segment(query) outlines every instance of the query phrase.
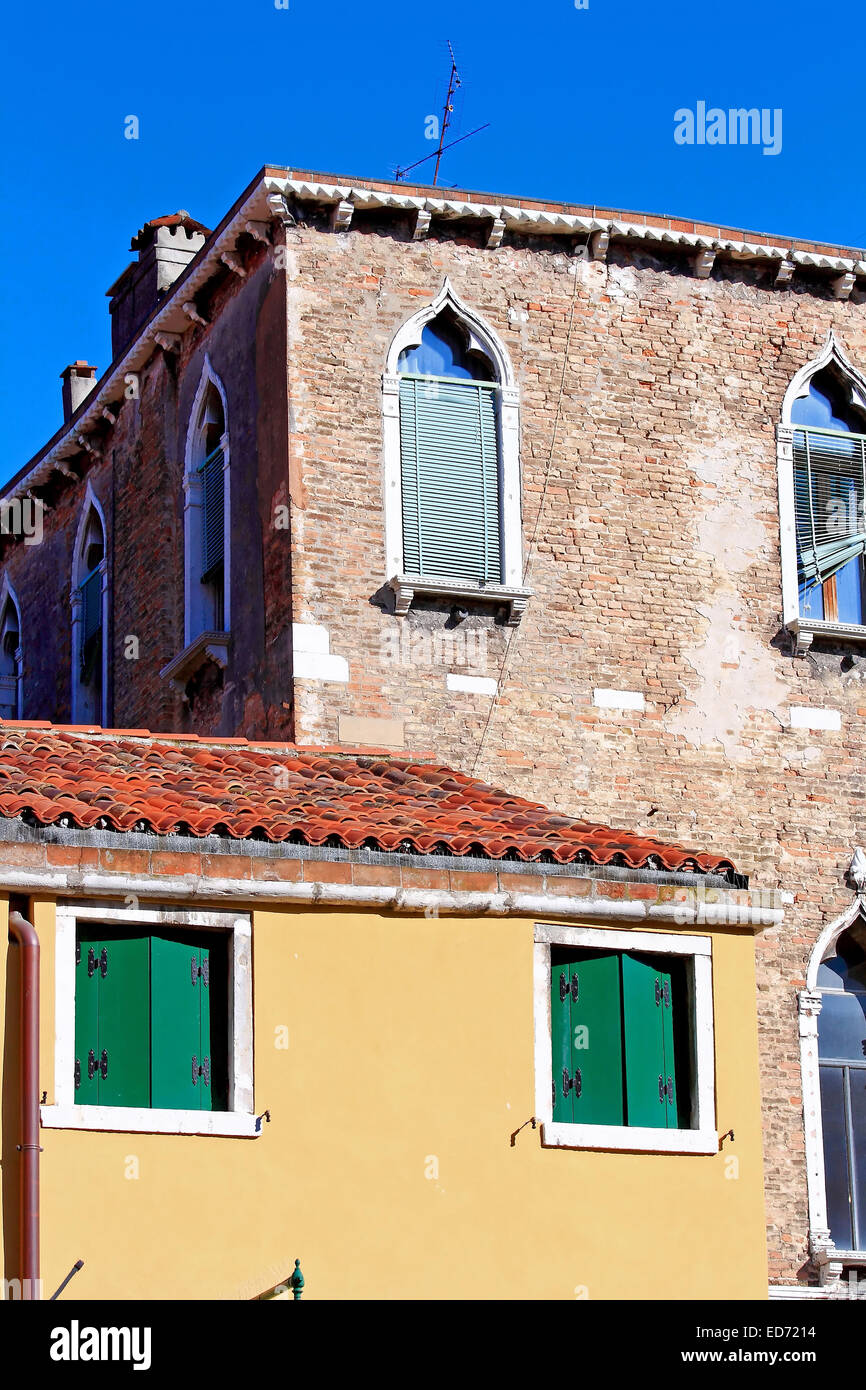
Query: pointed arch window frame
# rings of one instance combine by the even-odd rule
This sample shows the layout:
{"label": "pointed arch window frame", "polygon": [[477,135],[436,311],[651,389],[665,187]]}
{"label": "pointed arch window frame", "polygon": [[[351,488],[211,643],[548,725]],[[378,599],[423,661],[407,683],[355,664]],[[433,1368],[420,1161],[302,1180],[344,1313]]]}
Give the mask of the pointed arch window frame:
{"label": "pointed arch window frame", "polygon": [[98,722],[101,727],[108,727],[109,635],[109,534],[103,508],[88,478],[73,548],[70,598],[72,633],[71,700],[71,723],[92,723],[85,707],[86,698],[81,679],[81,662],[84,643],[84,599],[81,587],[83,580],[89,576],[83,570],[83,552],[92,512],[96,514],[101,526],[103,539],[103,558],[94,569],[100,576],[100,623],[102,632],[100,705]]}
{"label": "pointed arch window frame", "polygon": [[[189,680],[206,661],[211,660],[224,670],[228,663],[230,646],[231,620],[231,457],[229,411],[225,388],[206,352],[187,424],[184,451],[183,495],[184,525],[183,563],[184,569],[184,648],[159,671],[162,678],[168,680],[172,689],[183,694]],[[216,389],[221,401],[224,427],[219,446],[223,456],[223,626],[220,631],[200,623],[201,603],[201,530],[203,522],[203,486],[199,442],[200,434],[199,419],[210,388]]]}
{"label": "pointed arch window frame", "polygon": [[866,624],[853,624],[803,615],[800,610],[797,549],[794,462],[794,435],[799,427],[792,420],[793,403],[807,394],[813,378],[827,367],[835,367],[850,393],[851,403],[866,412],[866,378],[850,360],[831,328],[821,351],[794,374],[786,391],[776,435],[782,582],[783,626],[792,634],[794,655],[803,657],[809,649],[815,636],[828,636],[866,645]]}
{"label": "pointed arch window frame", "polygon": [[[391,341],[382,378],[382,405],[384,452],[385,582],[395,593],[395,614],[405,617],[416,594],[475,599],[507,605],[507,625],[518,625],[532,591],[523,584],[522,508],[520,453],[520,399],[513,368],[507,349],[493,329],[458,296],[447,276],[437,296],[401,324]],[[502,581],[497,583],[420,576],[405,572],[404,555],[400,426],[400,354],[420,345],[424,328],[448,308],[468,335],[468,350],[481,352],[493,365],[499,399],[498,422],[499,487],[502,553]]]}
{"label": "pointed arch window frame", "polygon": [[[14,695],[15,718],[21,720],[23,716],[23,635],[21,606],[14,588],[5,573],[0,588],[0,639],[2,639],[2,629],[7,605],[11,603],[16,613],[18,624],[18,644],[13,654],[15,690]],[[10,677],[0,677],[0,680],[8,681]]]}
{"label": "pointed arch window frame", "polygon": [[805,988],[799,992],[798,1003],[801,1075],[809,1222],[809,1244],[811,1257],[822,1285],[838,1285],[846,1266],[866,1269],[866,1250],[843,1251],[837,1248],[831,1236],[828,1220],[820,1084],[820,1060],[818,1036],[818,1017],[821,1011],[824,991],[818,981],[818,971],[821,964],[832,955],[839,939],[859,918],[866,919],[866,893],[859,891],[847,909],[824,928],[813,949],[807,970]]}

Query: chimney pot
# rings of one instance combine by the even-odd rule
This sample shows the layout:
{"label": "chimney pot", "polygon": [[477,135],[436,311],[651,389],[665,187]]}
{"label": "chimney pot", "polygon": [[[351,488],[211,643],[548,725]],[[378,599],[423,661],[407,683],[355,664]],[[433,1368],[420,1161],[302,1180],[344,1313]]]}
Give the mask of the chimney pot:
{"label": "chimney pot", "polygon": [[110,299],[109,308],[112,320],[112,355],[116,358],[129,343],[205,243],[210,230],[190,217],[184,209],[174,213],[148,221],[132,239],[130,249],[138,252],[138,260],[129,265],[107,293]]}
{"label": "chimney pot", "polygon": [[96,376],[97,368],[80,359],[67,366],[61,374],[62,384],[63,418],[65,423],[70,420],[86,397],[91,393]]}

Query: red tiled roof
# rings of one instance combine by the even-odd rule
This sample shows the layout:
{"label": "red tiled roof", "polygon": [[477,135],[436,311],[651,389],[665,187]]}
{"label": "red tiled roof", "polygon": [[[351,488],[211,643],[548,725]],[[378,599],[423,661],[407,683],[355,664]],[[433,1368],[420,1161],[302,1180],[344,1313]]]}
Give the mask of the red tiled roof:
{"label": "red tiled roof", "polygon": [[568,817],[419,756],[372,749],[355,750],[179,735],[152,735],[147,731],[115,731],[0,720],[0,816],[78,828],[226,836],[424,854],[441,853],[566,863],[579,861],[661,869],[725,873],[734,869],[731,860]]}

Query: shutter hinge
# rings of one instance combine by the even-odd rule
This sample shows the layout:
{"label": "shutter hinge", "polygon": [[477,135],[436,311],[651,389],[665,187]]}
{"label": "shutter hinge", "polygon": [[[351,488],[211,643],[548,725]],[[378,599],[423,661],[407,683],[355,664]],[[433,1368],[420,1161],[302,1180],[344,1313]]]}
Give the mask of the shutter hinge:
{"label": "shutter hinge", "polygon": [[579,992],[579,985],[578,976],[576,972],[571,976],[570,983],[567,972],[560,972],[560,1001],[563,1003],[570,993],[574,1002],[578,1002]]}
{"label": "shutter hinge", "polygon": [[580,1098],[582,1087],[582,1077],[580,1068],[578,1066],[573,1077],[569,1077],[567,1068],[563,1068],[562,1082],[563,1098],[567,1098],[570,1090],[574,1089],[576,1099]]}
{"label": "shutter hinge", "polygon": [[80,1088],[81,1082],[81,1067],[80,1060],[76,1057],[74,1067],[74,1085],[76,1090]]}
{"label": "shutter hinge", "polygon": [[199,1064],[197,1055],[192,1055],[192,1082],[193,1086],[198,1085],[198,1078],[202,1076],[205,1087],[210,1085],[210,1056],[203,1057],[201,1065]]}
{"label": "shutter hinge", "polygon": [[667,1076],[667,1082],[665,1085],[665,1080],[663,1075],[659,1075],[659,1102],[664,1104],[666,1099],[668,1104],[674,1104],[674,1084],[671,1076]]}
{"label": "shutter hinge", "polygon": [[76,945],[75,962],[77,966],[81,962],[81,945],[80,941],[76,941]]}
{"label": "shutter hinge", "polygon": [[104,946],[98,959],[92,947],[88,951],[88,977],[92,977],[98,967],[102,978],[106,978],[108,966],[108,957],[106,948]]}
{"label": "shutter hinge", "polygon": [[663,986],[663,993],[664,1005],[667,1009],[671,1007],[671,993],[669,980],[665,979]]}
{"label": "shutter hinge", "polygon": [[207,957],[201,966],[199,966],[195,956],[192,956],[190,964],[191,970],[191,983],[195,986],[200,976],[203,980],[204,986],[208,988],[209,982],[209,960]]}

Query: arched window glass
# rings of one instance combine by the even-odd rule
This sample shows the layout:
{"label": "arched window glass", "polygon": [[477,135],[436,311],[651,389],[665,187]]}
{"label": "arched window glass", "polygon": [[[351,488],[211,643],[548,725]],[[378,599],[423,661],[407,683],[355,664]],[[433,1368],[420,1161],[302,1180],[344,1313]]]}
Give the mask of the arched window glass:
{"label": "arched window glass", "polygon": [[471,346],[471,338],[452,312],[444,311],[423,328],[420,343],[404,351],[399,357],[400,442],[404,572],[417,576],[501,584],[503,578],[500,437],[500,390],[491,360],[479,349]]}
{"label": "arched window glass", "polygon": [[859,625],[866,623],[866,511],[866,415],[850,402],[850,391],[832,368],[824,368],[810,380],[807,392],[792,403],[795,503],[797,539],[800,616]]}
{"label": "arched window glass", "polygon": [[422,330],[421,344],[401,352],[398,365],[399,373],[439,376],[460,379],[489,381],[494,380],[493,364],[479,351],[469,351],[466,337],[450,314],[442,313]]}
{"label": "arched window glass", "polygon": [[866,1251],[866,948],[866,924],[862,920],[840,935],[834,956],[823,962],[818,969],[817,986],[821,993],[821,1010],[818,1016],[818,1045],[827,1217],[832,1239],[837,1249],[845,1251]]}

